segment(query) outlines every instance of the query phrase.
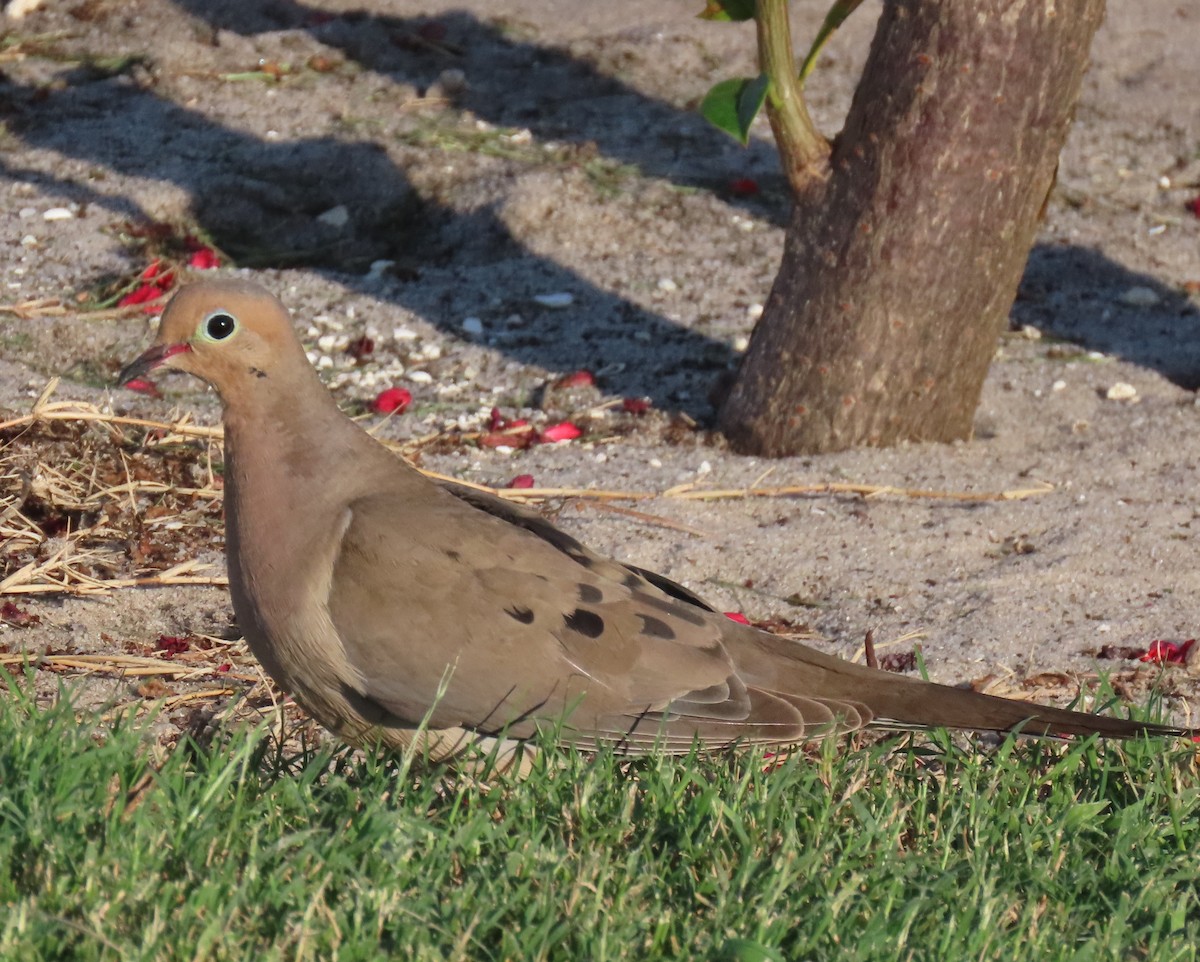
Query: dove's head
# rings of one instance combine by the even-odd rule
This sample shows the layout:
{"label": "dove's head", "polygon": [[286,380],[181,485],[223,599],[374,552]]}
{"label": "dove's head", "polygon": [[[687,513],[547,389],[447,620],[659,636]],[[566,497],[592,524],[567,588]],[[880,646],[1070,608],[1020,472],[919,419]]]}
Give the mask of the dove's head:
{"label": "dove's head", "polygon": [[195,375],[213,386],[227,402],[248,385],[287,370],[289,365],[307,364],[285,308],[272,294],[256,284],[233,280],[207,280],[183,286],[165,307],[154,343],[120,373],[118,382],[121,386],[161,368],[177,369]]}

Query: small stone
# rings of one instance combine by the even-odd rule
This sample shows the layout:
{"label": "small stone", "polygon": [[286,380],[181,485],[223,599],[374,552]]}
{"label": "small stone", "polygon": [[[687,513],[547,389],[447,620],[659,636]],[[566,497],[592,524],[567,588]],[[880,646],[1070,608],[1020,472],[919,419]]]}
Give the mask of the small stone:
{"label": "small stone", "polygon": [[43,214],[43,220],[48,221],[56,221],[69,220],[73,219],[75,215],[69,208],[63,207],[56,207],[46,210]]}
{"label": "small stone", "polygon": [[1042,339],[1042,333],[1036,326],[1025,324],[1020,329],[1020,336],[1026,340],[1037,341]]}
{"label": "small stone", "polygon": [[447,68],[440,73],[436,82],[444,94],[453,97],[465,92],[468,87],[466,76],[463,70],[456,68]]}
{"label": "small stone", "polygon": [[483,321],[479,318],[474,316],[469,316],[462,321],[461,325],[462,329],[467,335],[478,336],[483,335],[484,329]]}
{"label": "small stone", "polygon": [[733,339],[732,346],[733,350],[738,353],[743,353],[748,349],[749,343],[749,337],[746,335],[738,335]]}
{"label": "small stone", "polygon": [[433,382],[433,376],[427,371],[416,370],[411,372],[407,375],[409,380],[415,383],[422,384],[427,384]]}
{"label": "small stone", "polygon": [[410,340],[414,340],[418,338],[418,334],[410,329],[403,327],[396,327],[392,333],[393,339],[397,341]]}
{"label": "small stone", "polygon": [[19,219],[28,219],[36,216],[37,212],[36,208],[32,207],[24,207],[19,210],[18,215]]}
{"label": "small stone", "polygon": [[1131,384],[1124,382],[1117,382],[1108,388],[1105,395],[1107,399],[1118,401],[1134,401],[1138,396],[1137,389]]}
{"label": "small stone", "polygon": [[1064,380],[1055,380],[1051,386],[1051,390],[1054,392],[1059,392],[1066,389],[1067,385]]}
{"label": "small stone", "polygon": [[764,309],[764,305],[760,303],[753,303],[748,306],[746,312],[748,318],[752,320],[757,320],[762,316]]}
{"label": "small stone", "polygon": [[1135,307],[1152,307],[1158,305],[1161,301],[1159,294],[1152,289],[1144,286],[1134,286],[1119,294],[1118,300],[1123,304]]}
{"label": "small stone", "polygon": [[706,460],[701,462],[701,463],[697,469],[697,475],[704,476],[712,472],[712,464]]}
{"label": "small stone", "polygon": [[345,227],[349,223],[350,217],[349,211],[345,205],[338,205],[315,217],[318,222],[336,229],[340,229]]}
{"label": "small stone", "polygon": [[664,292],[674,292],[678,290],[678,285],[671,277],[662,277],[657,282],[657,289]]}
{"label": "small stone", "polygon": [[536,303],[544,307],[555,309],[562,309],[571,306],[574,302],[574,298],[572,294],[565,292],[555,292],[543,294],[535,295],[533,299]]}

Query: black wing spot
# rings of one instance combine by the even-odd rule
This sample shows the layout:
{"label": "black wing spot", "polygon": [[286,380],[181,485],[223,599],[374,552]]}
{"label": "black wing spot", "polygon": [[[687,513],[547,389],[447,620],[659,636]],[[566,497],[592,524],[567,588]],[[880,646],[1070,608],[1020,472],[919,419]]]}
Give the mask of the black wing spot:
{"label": "black wing spot", "polygon": [[446,556],[452,561],[457,563],[457,562],[461,561],[461,555],[457,550],[449,549],[445,551]]}
{"label": "black wing spot", "polygon": [[526,625],[532,624],[535,619],[533,610],[524,606],[517,605],[504,609],[506,613],[515,620]]}
{"label": "black wing spot", "polygon": [[636,573],[629,572],[622,578],[622,584],[627,588],[636,590],[644,587],[645,583]]}
{"label": "black wing spot", "polygon": [[649,636],[667,640],[672,640],[676,638],[676,633],[667,623],[657,618],[646,615],[639,615],[643,623],[642,632]]}
{"label": "black wing spot", "polygon": [[[594,560],[581,550],[575,550],[567,549],[566,554],[574,561],[584,567],[591,569],[594,565]],[[582,546],[576,543],[575,548],[582,549]]]}
{"label": "black wing spot", "polygon": [[593,639],[597,638],[603,633],[605,626],[603,618],[595,612],[577,607],[574,611],[564,617],[564,623],[568,629]]}
{"label": "black wing spot", "polygon": [[603,601],[603,592],[598,588],[592,585],[583,583],[577,585],[580,602],[595,604]]}

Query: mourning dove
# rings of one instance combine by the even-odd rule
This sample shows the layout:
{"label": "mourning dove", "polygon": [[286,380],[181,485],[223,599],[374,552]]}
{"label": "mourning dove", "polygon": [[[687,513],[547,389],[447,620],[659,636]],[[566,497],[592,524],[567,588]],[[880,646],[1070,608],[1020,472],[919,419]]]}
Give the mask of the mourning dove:
{"label": "mourning dove", "polygon": [[521,758],[520,744],[542,728],[580,747],[609,744],[630,753],[751,745],[786,746],[871,724],[1126,737],[1142,734],[1180,734],[1182,730],[1003,699],[864,667],[736,622],[664,576],[600,557],[538,515],[475,489],[429,480],[343,415],[307,359],[284,306],[264,289],[242,281],[207,281],[183,287],[165,309],[154,344],[120,374],[120,384],[164,367],[194,374],[215,388],[223,403],[228,570],[234,611],[251,649],[273,679],[322,724],[353,745],[416,748],[434,761],[491,752],[503,761]]}

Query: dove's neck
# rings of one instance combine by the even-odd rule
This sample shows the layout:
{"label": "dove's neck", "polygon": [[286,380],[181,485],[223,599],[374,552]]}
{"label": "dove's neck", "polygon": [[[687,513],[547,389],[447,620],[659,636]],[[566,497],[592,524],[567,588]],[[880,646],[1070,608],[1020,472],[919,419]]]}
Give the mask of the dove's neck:
{"label": "dove's neck", "polygon": [[228,551],[232,578],[243,572],[247,578],[269,577],[271,564],[303,565],[335,535],[331,530],[343,522],[348,504],[369,492],[406,485],[419,475],[343,415],[315,372],[306,363],[289,382],[272,383],[273,376],[255,379],[232,397],[225,397],[225,491]]}

